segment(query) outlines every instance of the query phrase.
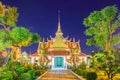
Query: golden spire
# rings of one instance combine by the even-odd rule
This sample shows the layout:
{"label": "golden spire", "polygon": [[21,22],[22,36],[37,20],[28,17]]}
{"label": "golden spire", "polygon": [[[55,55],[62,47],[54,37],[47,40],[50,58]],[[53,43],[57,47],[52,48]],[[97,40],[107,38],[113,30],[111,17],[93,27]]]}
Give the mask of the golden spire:
{"label": "golden spire", "polygon": [[56,36],[62,36],[63,34],[61,30],[60,19],[60,11],[58,11],[58,28],[56,34]]}

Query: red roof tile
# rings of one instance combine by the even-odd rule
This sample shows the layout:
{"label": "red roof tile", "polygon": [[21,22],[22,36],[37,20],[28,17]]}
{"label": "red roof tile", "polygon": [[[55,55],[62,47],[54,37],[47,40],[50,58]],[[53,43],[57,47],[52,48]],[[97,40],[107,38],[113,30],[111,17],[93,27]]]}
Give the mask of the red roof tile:
{"label": "red roof tile", "polygon": [[39,55],[41,54],[36,53],[35,53],[30,56],[35,57],[41,56]]}
{"label": "red roof tile", "polygon": [[84,53],[81,52],[79,56],[84,57],[88,57],[88,55]]}

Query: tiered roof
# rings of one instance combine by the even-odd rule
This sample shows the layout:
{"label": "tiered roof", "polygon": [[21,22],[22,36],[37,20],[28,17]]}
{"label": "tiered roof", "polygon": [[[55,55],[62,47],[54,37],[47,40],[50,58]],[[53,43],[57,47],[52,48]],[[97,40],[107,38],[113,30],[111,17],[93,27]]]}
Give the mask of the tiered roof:
{"label": "tiered roof", "polygon": [[[80,53],[80,56],[86,56],[86,54],[82,53],[81,54],[81,50],[80,46],[79,41],[76,42],[74,37],[72,41],[67,38],[63,37],[63,34],[61,29],[60,20],[60,16],[58,16],[58,28],[55,34],[55,36],[53,39],[51,36],[49,41],[48,39],[45,43],[44,38],[43,41],[39,42],[38,51],[47,50],[48,55],[52,55],[50,54],[55,55],[70,55],[67,53],[70,53],[71,49],[77,49],[78,53]],[[35,54],[34,56],[36,56]]]}
{"label": "tiered roof", "polygon": [[75,48],[80,50],[79,40],[78,42],[75,42],[75,40],[73,37],[73,41],[69,40],[68,39],[63,37],[63,34],[61,28],[60,22],[60,18],[59,16],[58,23],[58,28],[56,33],[54,34],[56,35],[53,39],[51,36],[51,39],[46,42],[43,40],[43,41],[39,43],[39,49],[42,49],[42,44],[44,43],[47,49],[51,49],[55,50],[60,49],[58,50],[63,49],[63,50]]}

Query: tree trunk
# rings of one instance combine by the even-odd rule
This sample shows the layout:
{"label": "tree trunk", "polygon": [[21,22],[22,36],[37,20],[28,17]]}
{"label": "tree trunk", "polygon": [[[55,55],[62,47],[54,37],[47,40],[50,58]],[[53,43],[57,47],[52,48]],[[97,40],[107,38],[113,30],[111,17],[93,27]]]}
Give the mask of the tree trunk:
{"label": "tree trunk", "polygon": [[108,44],[107,48],[108,46],[107,50],[110,50],[111,48],[111,46],[112,36],[113,38],[112,33],[110,33],[108,43]]}
{"label": "tree trunk", "polygon": [[104,50],[107,51],[108,49],[108,41],[107,39],[105,45]]}
{"label": "tree trunk", "polygon": [[21,52],[21,47],[18,47],[12,46],[11,55],[11,59],[14,60],[18,60],[18,58]]}
{"label": "tree trunk", "polygon": [[8,32],[10,32],[10,27],[6,27],[4,24],[0,23],[0,24],[4,29],[5,30]]}
{"label": "tree trunk", "polygon": [[107,75],[109,80],[113,80],[113,74],[108,72]]}
{"label": "tree trunk", "polygon": [[111,80],[110,73],[107,73],[108,79]]}
{"label": "tree trunk", "polygon": [[107,51],[108,51],[112,48],[111,47],[112,35],[110,35],[110,37],[106,42],[104,50]]}

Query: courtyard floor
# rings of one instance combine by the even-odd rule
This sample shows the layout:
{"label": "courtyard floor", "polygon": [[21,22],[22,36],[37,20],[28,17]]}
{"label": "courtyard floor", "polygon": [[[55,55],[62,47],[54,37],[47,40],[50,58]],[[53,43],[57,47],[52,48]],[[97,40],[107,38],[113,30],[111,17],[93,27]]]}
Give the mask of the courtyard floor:
{"label": "courtyard floor", "polygon": [[79,78],[81,77],[77,77],[75,74],[68,70],[62,70],[64,71],[56,70],[52,71],[54,70],[50,71],[47,71],[46,73],[39,77],[39,80],[83,80]]}

